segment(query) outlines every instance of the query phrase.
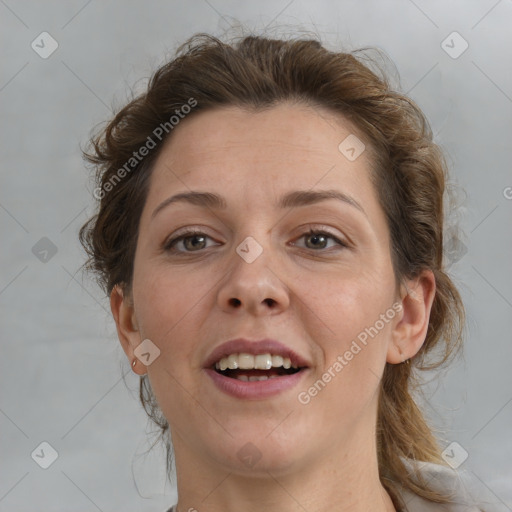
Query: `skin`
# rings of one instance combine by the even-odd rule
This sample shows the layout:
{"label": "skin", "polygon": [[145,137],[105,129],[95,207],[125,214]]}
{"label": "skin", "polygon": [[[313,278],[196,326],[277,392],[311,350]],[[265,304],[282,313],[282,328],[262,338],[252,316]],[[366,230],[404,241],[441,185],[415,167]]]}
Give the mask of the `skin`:
{"label": "skin", "polygon": [[[351,163],[338,149],[339,143],[357,130],[345,119],[328,111],[302,105],[283,104],[255,114],[232,106],[199,113],[179,123],[155,163],[147,199],[141,218],[131,294],[116,286],[111,295],[111,306],[121,344],[131,363],[140,341],[150,339],[161,353],[148,367],[138,360],[135,373],[147,373],[157,400],[169,423],[175,455],[180,511],[299,511],[391,511],[396,509],[379,480],[375,428],[380,380],[386,363],[397,364],[416,355],[425,339],[436,284],[430,270],[397,288],[391,260],[389,230],[370,178],[371,163],[368,150]],[[220,392],[205,373],[202,364],[215,347],[236,336],[256,340],[269,336],[288,345],[310,362],[310,368],[296,387],[265,400],[241,400]],[[367,326],[371,326],[395,303],[403,308],[306,406],[298,401],[297,395],[312,386]],[[345,193],[362,206],[364,213],[352,205],[334,199],[283,210],[275,206],[282,195],[293,190],[329,190]],[[171,195],[192,190],[214,192],[226,198],[226,210],[216,210],[180,202],[166,206],[152,219],[153,210]],[[193,243],[175,245],[176,253],[166,252],[161,246],[180,228],[194,227],[208,236],[195,252]],[[262,246],[263,253],[250,265],[237,254],[236,247],[249,235]],[[250,441],[262,458],[250,468],[236,453]],[[306,234],[310,228],[328,232],[348,245],[344,248],[329,237],[326,246]]]}

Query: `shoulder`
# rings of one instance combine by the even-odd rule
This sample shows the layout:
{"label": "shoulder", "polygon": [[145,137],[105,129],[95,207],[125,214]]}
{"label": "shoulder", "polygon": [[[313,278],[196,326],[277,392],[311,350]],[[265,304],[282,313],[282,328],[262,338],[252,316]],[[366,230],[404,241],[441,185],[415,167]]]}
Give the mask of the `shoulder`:
{"label": "shoulder", "polygon": [[488,496],[483,496],[481,492],[475,491],[478,487],[474,479],[466,472],[455,470],[448,466],[426,462],[416,461],[409,459],[402,459],[411,472],[417,472],[431,485],[432,489],[451,497],[453,503],[447,504],[435,503],[403,489],[401,493],[405,506],[404,512],[431,512],[435,511],[456,512],[494,512],[493,500]]}

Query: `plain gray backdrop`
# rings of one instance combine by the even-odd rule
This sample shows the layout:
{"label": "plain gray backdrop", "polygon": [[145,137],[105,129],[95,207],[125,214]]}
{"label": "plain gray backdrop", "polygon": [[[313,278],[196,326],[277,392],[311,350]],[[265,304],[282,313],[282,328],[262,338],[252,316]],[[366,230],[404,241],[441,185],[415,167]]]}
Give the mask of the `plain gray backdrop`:
{"label": "plain gray backdrop", "polygon": [[141,92],[151,72],[187,38],[198,31],[221,36],[231,25],[241,23],[247,30],[278,36],[299,29],[314,31],[329,47],[349,50],[365,46],[379,47],[396,63],[401,89],[414,99],[429,117],[437,142],[445,149],[454,181],[467,192],[451,216],[460,221],[464,234],[455,242],[450,271],[461,290],[467,310],[468,324],[464,358],[428,386],[428,415],[435,424],[441,445],[450,448],[463,462],[458,469],[468,471],[503,511],[512,510],[512,379],[511,375],[512,285],[511,259],[512,175],[512,1],[338,0],[267,0],[252,2],[221,0],[162,1],[84,0],[60,1],[0,0],[0,74],[1,158],[0,216],[2,239],[0,286],[1,328],[0,467],[0,512],[34,511],[163,511],[176,501],[175,487],[166,483],[163,451],[159,444],[150,451],[152,430],[138,401],[138,376],[132,373],[117,338],[106,298],[91,280],[78,271],[85,258],[77,239],[78,229],[93,212],[92,183],[79,153],[93,127],[125,102],[130,89]]}

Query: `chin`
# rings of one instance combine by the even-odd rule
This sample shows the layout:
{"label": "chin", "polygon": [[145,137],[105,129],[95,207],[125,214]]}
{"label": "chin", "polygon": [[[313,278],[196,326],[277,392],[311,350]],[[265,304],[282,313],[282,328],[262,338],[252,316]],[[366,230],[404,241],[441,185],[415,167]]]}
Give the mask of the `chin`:
{"label": "chin", "polygon": [[256,477],[261,476],[268,477],[269,473],[276,476],[290,473],[299,462],[300,458],[300,454],[283,450],[276,450],[274,446],[260,447],[250,442],[246,442],[242,447],[234,446],[232,451],[217,454],[219,458],[219,462],[229,471],[240,475]]}
{"label": "chin", "polygon": [[[238,434],[232,437],[227,434],[220,443],[217,437],[217,445],[209,447],[213,457],[227,471],[243,475],[260,476],[268,476],[268,472],[275,475],[288,473],[302,461],[308,458],[308,453],[303,450],[311,443],[311,436],[304,434],[301,438],[288,430],[284,432],[277,432],[279,423],[282,419],[277,421],[272,417],[272,421],[268,420],[258,426],[253,422],[251,427],[244,429],[239,425],[237,430],[232,430]],[[204,442],[211,442],[210,438]],[[231,428],[236,428],[232,424]]]}

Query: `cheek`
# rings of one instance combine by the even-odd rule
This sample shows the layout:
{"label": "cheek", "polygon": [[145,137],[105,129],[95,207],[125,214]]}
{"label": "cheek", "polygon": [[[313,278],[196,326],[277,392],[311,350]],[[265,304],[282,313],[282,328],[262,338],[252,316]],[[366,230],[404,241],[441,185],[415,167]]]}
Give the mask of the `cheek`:
{"label": "cheek", "polygon": [[361,402],[371,398],[378,387],[384,366],[395,313],[392,307],[394,299],[394,287],[393,274],[389,272],[378,275],[371,273],[325,281],[322,293],[317,292],[310,294],[307,303],[309,311],[309,326],[320,326],[320,330],[312,329],[308,333],[321,349],[323,354],[321,367],[317,368],[315,378],[322,380],[311,393],[323,394],[326,401],[332,401],[334,408],[358,408]]}
{"label": "cheek", "polygon": [[378,301],[374,295],[343,289],[344,293],[339,294],[329,306],[328,314],[322,319],[329,328],[325,327],[321,333],[313,334],[312,338],[322,350],[322,360],[319,367],[315,368],[307,388],[298,390],[301,394],[297,398],[300,403],[310,408],[307,412],[311,422],[319,425],[335,439],[342,430],[351,431],[358,422],[372,421],[382,375],[386,362],[386,357],[392,325],[391,320],[387,323],[380,320],[380,315],[385,313],[391,306],[382,298]]}
{"label": "cheek", "polygon": [[207,277],[197,272],[183,272],[179,268],[171,270],[162,265],[149,265],[145,268],[140,268],[134,279],[134,299],[139,324],[147,337],[153,334],[158,341],[164,345],[172,342],[172,333],[187,316],[201,310],[203,301],[208,298],[208,292],[212,287]]}
{"label": "cheek", "polygon": [[[210,305],[211,297],[208,293],[212,286],[208,281],[199,278],[197,274],[172,271],[148,265],[148,269],[141,269],[134,279],[133,291],[137,317],[141,333],[141,339],[149,338],[158,348],[161,353],[147,369],[148,376],[157,401],[166,418],[173,418],[173,424],[176,423],[177,411],[186,411],[190,406],[190,396],[197,396],[197,373],[190,371],[191,362],[196,360],[197,346],[201,341],[199,326],[203,324],[204,313]],[[187,425],[181,425],[185,430]]]}
{"label": "cheek", "polygon": [[331,275],[323,277],[319,274],[313,279],[304,282],[299,293],[309,308],[312,316],[316,316],[323,321],[323,330],[331,343],[326,344],[326,348],[355,338],[362,331],[373,324],[392,306],[394,298],[394,284],[392,272],[364,272],[344,271],[335,276]]}
{"label": "cheek", "polygon": [[197,344],[204,342],[199,332],[207,317],[207,310],[212,308],[212,283],[206,278],[198,273],[171,271],[154,264],[152,268],[142,269],[134,280],[134,296],[136,313],[142,339],[148,338],[160,349],[160,356],[147,368],[156,394],[162,385],[168,391],[176,387],[175,392],[179,391],[177,381],[186,385],[190,391],[195,385],[193,376],[190,371],[191,364],[197,364]]}

